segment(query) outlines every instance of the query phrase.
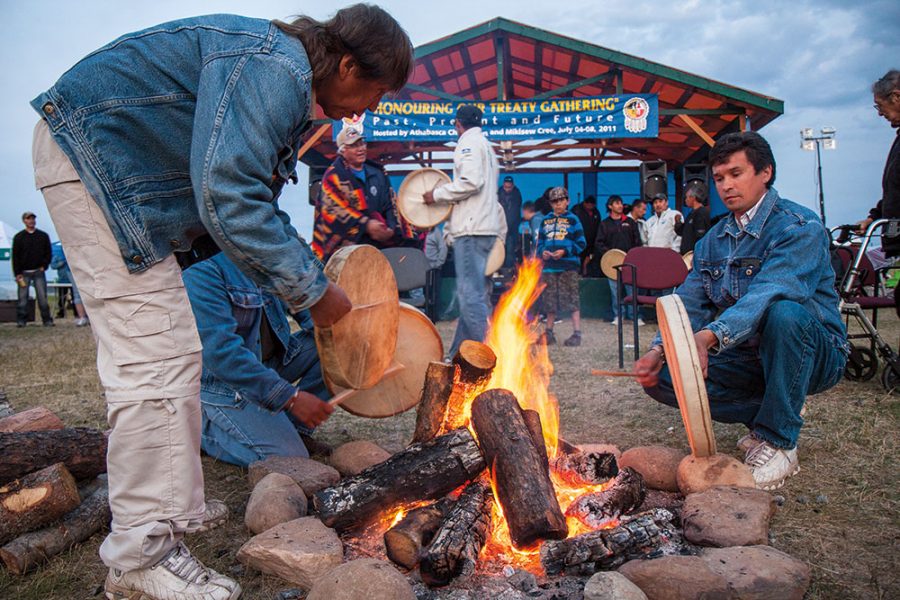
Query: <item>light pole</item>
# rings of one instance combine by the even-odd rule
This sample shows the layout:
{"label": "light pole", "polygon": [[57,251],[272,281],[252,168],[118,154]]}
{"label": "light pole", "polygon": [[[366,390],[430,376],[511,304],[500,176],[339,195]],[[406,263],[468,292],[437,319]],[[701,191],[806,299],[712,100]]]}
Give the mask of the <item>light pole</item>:
{"label": "light pole", "polygon": [[801,130],[801,137],[802,139],[801,148],[806,151],[816,150],[816,163],[818,182],[819,201],[820,213],[823,225],[825,224],[825,215],[824,194],[822,180],[822,168],[821,161],[820,146],[824,146],[825,150],[832,150],[836,149],[836,139],[835,141],[836,130],[832,127],[822,127],[820,131],[820,135],[815,135],[812,128],[805,128]]}

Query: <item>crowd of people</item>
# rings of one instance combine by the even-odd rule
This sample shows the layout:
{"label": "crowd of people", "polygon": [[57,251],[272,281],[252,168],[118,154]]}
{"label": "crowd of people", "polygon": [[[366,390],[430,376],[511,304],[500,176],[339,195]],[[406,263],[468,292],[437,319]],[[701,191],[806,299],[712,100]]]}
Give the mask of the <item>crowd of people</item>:
{"label": "crowd of people", "polygon": [[[62,244],[85,324],[90,317],[110,427],[108,465],[112,525],[99,553],[109,570],[104,590],[108,599],[233,600],[241,595],[239,583],[202,565],[183,544],[185,534],[202,528],[216,517],[204,497],[200,452],[240,466],[274,455],[308,456],[313,430],[332,414],[312,334],[316,327],[331,327],[352,309],[346,294],[322,274],[322,263],[347,244],[424,247],[432,266],[444,265],[451,247],[459,318],[449,354],[465,340],[484,340],[492,303],[485,262],[497,238],[506,244],[506,270],[526,255],[543,260],[543,343],[554,345],[556,317],[570,314],[573,329],[563,345],[577,348],[582,342],[578,279],[599,276],[603,253],[647,245],[694,253],[694,268],[678,290],[691,321],[714,420],[745,423],[749,433],[738,442],[759,488],[776,488],[799,469],[797,447],[806,395],[832,388],[844,372],[848,351],[823,224],[813,212],[780,196],[774,188],[776,161],[766,140],[753,131],[723,135],[709,153],[712,180],[728,212],[713,225],[706,183],[693,181],[684,191],[686,216],[662,192],[627,204],[618,194],[607,197],[605,218],[591,195],[572,208],[566,187],[551,187],[534,202],[524,202],[512,176],[501,177],[496,154],[482,131],[482,112],[476,105],[462,104],[456,112],[452,181],[425,193],[425,203],[453,205],[450,220],[430,231],[418,231],[402,218],[385,168],[368,159],[365,135],[349,126],[337,136],[338,155],[325,173],[316,203],[313,240],[307,245],[277,205],[282,187],[294,177],[298,151],[317,103],[329,118],[342,120],[375,108],[385,93],[402,89],[413,69],[413,47],[400,25],[381,8],[361,4],[341,9],[327,22],[301,16],[288,23],[224,15],[184,19],[123,36],[80,61],[31,103],[39,115],[32,145],[35,176]],[[18,324],[24,327],[29,286],[34,286],[44,326],[52,326],[44,276],[53,259],[48,235],[35,227],[36,215],[27,211],[13,243],[13,269],[19,285]],[[656,401],[675,406],[675,392],[659,335],[634,366],[635,378]],[[869,218],[899,217],[900,151],[895,141],[885,170],[884,196]],[[873,87],[877,112],[900,129],[900,77],[892,70]],[[195,253],[202,233],[209,252]],[[191,266],[174,257],[192,251]],[[886,249],[893,256],[898,245],[888,239]],[[641,317],[615,312],[612,319]],[[129,63],[128,75],[114,66]],[[100,105],[116,110],[84,111]]]}

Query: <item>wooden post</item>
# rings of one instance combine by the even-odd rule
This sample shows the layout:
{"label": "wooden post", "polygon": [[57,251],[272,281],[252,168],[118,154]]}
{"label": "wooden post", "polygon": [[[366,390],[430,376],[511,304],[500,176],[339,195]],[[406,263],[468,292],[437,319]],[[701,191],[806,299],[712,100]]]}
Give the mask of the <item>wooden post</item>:
{"label": "wooden post", "polygon": [[455,366],[441,362],[431,362],[427,368],[420,402],[417,409],[415,431],[411,443],[419,443],[429,441],[439,434],[447,412],[448,404],[452,394]]}

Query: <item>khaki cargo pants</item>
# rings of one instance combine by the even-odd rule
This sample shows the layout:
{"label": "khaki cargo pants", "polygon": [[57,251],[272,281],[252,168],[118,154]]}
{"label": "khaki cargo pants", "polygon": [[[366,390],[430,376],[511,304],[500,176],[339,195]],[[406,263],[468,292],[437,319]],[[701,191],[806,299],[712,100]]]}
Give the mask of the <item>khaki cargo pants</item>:
{"label": "khaki cargo pants", "polygon": [[199,527],[204,513],[203,478],[200,459],[201,416],[199,394],[201,368],[201,346],[194,319],[175,258],[171,256],[146,271],[130,275],[103,212],[89,194],[66,155],[53,140],[46,123],[41,119],[34,130],[33,157],[36,186],[43,194],[90,320],[97,347],[97,367],[106,398],[108,423],[112,429],[107,457],[112,529],[99,551],[105,565],[127,571],[154,565],[183,537],[183,533]]}

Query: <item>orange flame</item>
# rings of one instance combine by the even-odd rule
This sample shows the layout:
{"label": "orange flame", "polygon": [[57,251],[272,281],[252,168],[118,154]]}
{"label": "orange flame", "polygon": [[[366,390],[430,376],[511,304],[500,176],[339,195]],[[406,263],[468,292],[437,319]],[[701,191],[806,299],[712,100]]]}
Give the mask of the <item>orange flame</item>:
{"label": "orange flame", "polygon": [[548,390],[553,368],[548,355],[546,345],[537,343],[540,334],[537,320],[529,316],[528,312],[540,296],[544,286],[540,284],[542,261],[528,257],[520,267],[517,278],[512,288],[501,297],[494,312],[486,342],[497,355],[497,363],[486,389],[502,388],[512,392],[523,409],[534,410],[539,413],[548,455],[555,456],[558,442],[559,412],[555,398],[551,397]]}

